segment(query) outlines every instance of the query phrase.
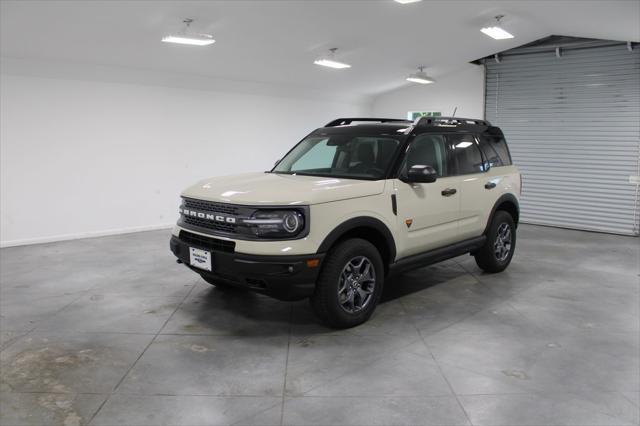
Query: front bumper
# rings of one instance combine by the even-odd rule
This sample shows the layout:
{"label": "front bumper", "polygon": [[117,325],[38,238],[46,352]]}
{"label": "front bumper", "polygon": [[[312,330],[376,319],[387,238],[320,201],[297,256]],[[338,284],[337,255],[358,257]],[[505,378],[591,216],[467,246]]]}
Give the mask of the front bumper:
{"label": "front bumper", "polygon": [[[191,269],[212,281],[217,281],[223,284],[246,288],[283,300],[299,300],[313,295],[320,266],[310,267],[306,264],[308,260],[319,259],[321,265],[323,254],[280,256],[255,255],[235,253],[231,247],[220,245],[221,240],[214,238],[208,238],[181,230],[179,236],[171,236],[170,249],[179,260]],[[212,256],[212,272],[190,266],[190,259],[189,246],[210,251]]]}

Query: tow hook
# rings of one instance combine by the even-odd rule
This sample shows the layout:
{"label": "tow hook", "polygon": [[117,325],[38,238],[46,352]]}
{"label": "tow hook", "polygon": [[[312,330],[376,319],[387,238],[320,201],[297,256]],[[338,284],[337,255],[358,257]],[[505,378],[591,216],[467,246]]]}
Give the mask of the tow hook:
{"label": "tow hook", "polygon": [[183,264],[183,261],[180,259],[176,259],[176,263],[179,264]]}

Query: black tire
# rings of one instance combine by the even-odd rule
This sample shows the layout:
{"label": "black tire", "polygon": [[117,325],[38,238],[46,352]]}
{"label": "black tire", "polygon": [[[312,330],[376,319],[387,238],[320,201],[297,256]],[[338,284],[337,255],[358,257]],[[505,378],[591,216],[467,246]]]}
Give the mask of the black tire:
{"label": "black tire", "polygon": [[[477,265],[486,272],[491,273],[495,273],[503,271],[510,263],[514,253],[516,245],[516,227],[512,216],[506,211],[500,210],[496,212],[486,235],[487,238],[482,248],[474,255]],[[504,239],[499,240],[499,235],[504,236],[504,230],[508,228],[510,237],[510,243],[508,249]]]}
{"label": "black tire", "polygon": [[[384,266],[379,251],[369,242],[362,239],[355,238],[344,241],[333,247],[325,258],[316,285],[314,294],[311,298],[311,304],[317,316],[325,323],[334,328],[350,328],[367,321],[375,309],[380,298],[384,281]],[[348,289],[339,296],[339,288]],[[355,266],[361,261],[361,269]],[[357,310],[358,302],[363,305]],[[349,312],[349,304],[353,311]],[[373,269],[374,276],[370,275]]]}
{"label": "black tire", "polygon": [[227,284],[205,276],[201,275],[202,279],[208,283],[214,286],[218,289],[224,291],[240,291],[245,290],[241,287],[239,287]]}

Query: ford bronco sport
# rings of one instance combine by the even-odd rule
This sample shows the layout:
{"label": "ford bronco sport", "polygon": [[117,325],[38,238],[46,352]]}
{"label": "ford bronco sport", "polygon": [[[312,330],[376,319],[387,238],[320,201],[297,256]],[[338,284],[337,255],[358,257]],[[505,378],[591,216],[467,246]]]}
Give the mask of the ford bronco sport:
{"label": "ford bronco sport", "polygon": [[513,165],[502,131],[484,120],[444,117],[422,117],[413,121],[398,119],[350,118],[337,119],[314,131],[295,146],[269,172],[205,179],[182,192],[179,220],[172,233],[170,247],[175,256],[209,283],[221,288],[243,287],[284,300],[310,299],[314,311],[327,325],[342,328],[358,325],[370,317],[380,297],[385,279],[390,272],[416,268],[467,253],[473,255],[479,267],[487,272],[500,272],[509,265],[515,249],[521,181],[519,172]]}

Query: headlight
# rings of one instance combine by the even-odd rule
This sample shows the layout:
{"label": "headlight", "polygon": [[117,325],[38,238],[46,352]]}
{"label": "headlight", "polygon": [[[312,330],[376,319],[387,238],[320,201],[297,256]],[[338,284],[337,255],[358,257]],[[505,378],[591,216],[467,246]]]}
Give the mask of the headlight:
{"label": "headlight", "polygon": [[293,237],[300,233],[305,228],[305,218],[302,212],[297,210],[257,210],[250,218],[243,221],[243,223],[251,227],[254,235],[265,238],[274,238]]}

